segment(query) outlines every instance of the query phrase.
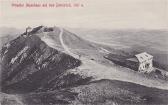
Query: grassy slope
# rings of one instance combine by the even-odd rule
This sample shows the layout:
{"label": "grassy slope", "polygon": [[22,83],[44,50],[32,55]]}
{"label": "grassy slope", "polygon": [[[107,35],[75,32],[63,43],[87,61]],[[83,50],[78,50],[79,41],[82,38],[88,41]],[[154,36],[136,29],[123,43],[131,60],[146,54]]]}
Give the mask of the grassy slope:
{"label": "grassy slope", "polygon": [[168,99],[168,91],[166,90],[160,90],[155,88],[151,88],[147,87],[132,83],[119,81],[115,80],[100,80],[91,83],[87,85],[76,87],[73,89],[79,93],[78,96],[78,101],[84,104],[88,104],[88,103],[92,104],[101,103],[105,104],[114,102],[121,104],[152,104],[167,104],[168,102],[167,97]]}
{"label": "grassy slope", "polygon": [[22,101],[27,104],[31,105],[33,104],[42,105],[55,104],[64,105],[68,104],[77,105],[110,105],[114,103],[117,105],[126,105],[124,104],[131,105],[155,105],[153,104],[160,105],[166,105],[168,102],[167,97],[168,99],[168,91],[166,90],[162,90],[154,88],[151,88],[132,83],[119,81],[115,80],[98,80],[100,81],[95,81],[85,85],[82,85],[71,88],[69,88],[62,90],[51,91],[38,93],[32,93],[21,95],[19,96],[22,96]]}
{"label": "grassy slope", "polygon": [[[106,105],[110,105],[114,103],[123,104],[123,103],[132,104],[158,104],[167,104],[168,102],[167,100],[168,96],[168,91],[152,88],[147,87],[132,83],[118,81],[104,80],[99,80],[101,81],[97,81],[84,85],[77,86],[73,88],[70,88],[71,91],[65,91],[67,90],[59,91],[54,91],[39,93],[32,93],[28,94],[20,95],[22,97],[22,101],[25,103],[32,104],[38,104],[42,105],[49,104],[66,104],[71,103],[72,100],[76,100],[72,102],[74,103],[73,104],[87,105],[85,104],[94,105],[101,105],[105,104]],[[69,45],[73,48],[80,48],[80,47],[84,48],[88,48],[92,50],[95,47],[88,44],[88,46],[82,45],[75,47],[75,43],[71,44],[66,43]],[[81,41],[77,42],[81,44]],[[68,39],[72,39],[70,38],[65,38]],[[73,42],[73,40],[70,41]],[[97,51],[97,49],[94,50]]]}
{"label": "grassy slope", "polygon": [[107,48],[111,51],[114,51],[114,49],[121,49],[116,53],[120,52],[119,53],[123,52],[127,54],[134,55],[136,51],[136,53],[144,52],[144,51],[149,53],[153,55],[154,56],[154,60],[157,66],[167,71],[168,71],[168,48],[168,31],[166,30],[142,30],[144,29],[138,30],[105,30],[87,29],[69,29],[70,31],[75,33],[81,37],[87,39],[92,40],[96,42],[101,42],[109,44],[112,44],[111,48]]}

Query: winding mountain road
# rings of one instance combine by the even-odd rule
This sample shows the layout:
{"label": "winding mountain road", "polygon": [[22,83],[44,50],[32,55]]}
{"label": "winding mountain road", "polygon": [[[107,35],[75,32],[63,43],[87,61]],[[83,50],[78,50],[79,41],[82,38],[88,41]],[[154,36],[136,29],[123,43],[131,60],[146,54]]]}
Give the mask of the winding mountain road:
{"label": "winding mountain road", "polygon": [[[106,66],[97,62],[93,60],[90,60],[90,58],[87,58],[83,56],[81,56],[80,59],[82,61],[82,65],[78,67],[78,70],[74,70],[75,73],[79,73],[79,74],[94,78],[94,80],[106,79],[117,80],[128,82],[130,82],[142,85],[149,87],[153,87],[161,89],[165,89],[168,90],[168,83],[163,81],[159,81],[154,79],[147,78],[136,72],[131,70],[127,70],[128,68],[117,66]],[[62,46],[64,51],[63,52],[77,59],[79,59],[79,55],[76,54],[72,52],[74,50],[70,48],[65,44],[64,35],[64,30],[63,28],[59,28],[60,32],[59,34],[59,38],[61,45]],[[55,47],[55,43],[56,44],[53,39],[47,39],[43,38],[43,41],[45,41],[47,45],[53,48],[57,49],[57,47]]]}
{"label": "winding mountain road", "polygon": [[68,47],[64,44],[63,37],[63,28],[59,28],[60,30],[59,38],[62,46],[64,48],[65,52],[66,52],[70,55],[77,59],[79,58],[78,55],[76,55],[70,51]]}

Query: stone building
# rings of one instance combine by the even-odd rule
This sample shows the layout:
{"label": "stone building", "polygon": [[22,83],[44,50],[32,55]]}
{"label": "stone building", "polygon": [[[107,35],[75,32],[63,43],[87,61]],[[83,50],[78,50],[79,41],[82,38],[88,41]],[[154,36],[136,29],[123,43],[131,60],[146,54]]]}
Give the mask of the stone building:
{"label": "stone building", "polygon": [[136,70],[140,72],[145,72],[149,73],[149,72],[153,71],[153,56],[145,52],[138,54],[135,55],[135,57],[127,59],[126,62],[126,66],[127,66],[132,69]]}

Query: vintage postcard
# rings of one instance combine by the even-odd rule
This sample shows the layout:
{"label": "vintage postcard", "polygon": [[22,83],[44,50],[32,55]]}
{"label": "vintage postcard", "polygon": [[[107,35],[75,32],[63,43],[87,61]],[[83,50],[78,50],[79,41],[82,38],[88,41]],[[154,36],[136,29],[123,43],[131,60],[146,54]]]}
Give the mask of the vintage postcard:
{"label": "vintage postcard", "polygon": [[0,0],[0,105],[168,105],[168,0]]}

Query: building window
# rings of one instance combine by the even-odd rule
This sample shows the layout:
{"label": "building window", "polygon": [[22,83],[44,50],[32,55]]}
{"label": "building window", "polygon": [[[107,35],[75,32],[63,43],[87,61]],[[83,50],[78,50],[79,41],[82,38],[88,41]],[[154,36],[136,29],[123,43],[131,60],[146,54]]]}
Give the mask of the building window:
{"label": "building window", "polygon": [[149,64],[150,65],[148,62],[146,65],[145,63],[145,68],[149,68]]}

